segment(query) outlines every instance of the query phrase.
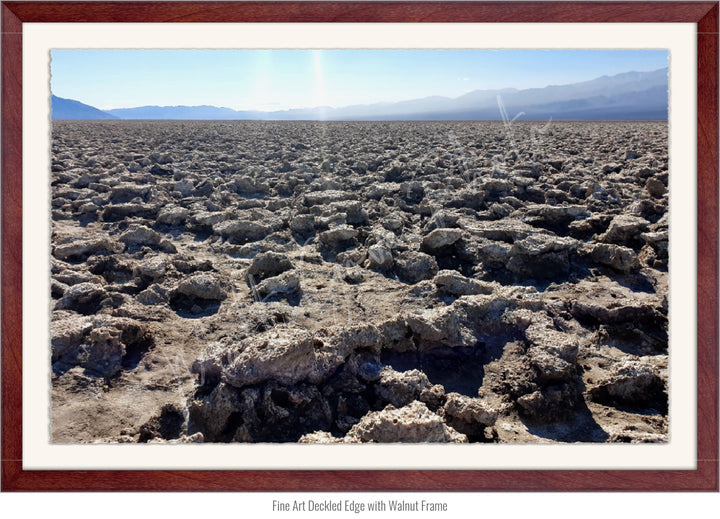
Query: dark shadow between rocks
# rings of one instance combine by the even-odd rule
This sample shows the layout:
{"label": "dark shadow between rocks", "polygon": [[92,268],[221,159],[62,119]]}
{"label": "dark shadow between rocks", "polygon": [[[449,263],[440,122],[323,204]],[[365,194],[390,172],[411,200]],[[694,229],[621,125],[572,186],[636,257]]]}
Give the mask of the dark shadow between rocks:
{"label": "dark shadow between rocks", "polygon": [[161,410],[159,414],[153,417],[139,428],[139,434],[138,443],[146,443],[150,440],[157,439],[171,440],[179,438],[182,434],[185,426],[185,413],[179,406],[172,404],[166,404]]}
{"label": "dark shadow between rocks", "polygon": [[198,318],[205,317],[216,314],[219,310],[221,301],[212,299],[203,299],[185,295],[186,294],[174,294],[170,299],[170,306],[180,317],[187,318]]}
{"label": "dark shadow between rocks", "polygon": [[412,351],[399,353],[391,350],[383,350],[380,357],[381,363],[390,366],[396,371],[400,372],[417,369],[425,373],[431,383],[443,385],[446,393],[454,392],[471,397],[476,397],[483,381],[485,365],[496,358],[482,343],[478,343],[477,347],[450,347],[444,346],[420,352]]}
{"label": "dark shadow between rocks", "polygon": [[503,268],[497,269],[489,269],[481,274],[478,278],[487,281],[496,281],[503,285],[534,287],[539,292],[544,292],[553,285],[578,282],[583,279],[591,277],[593,273],[588,265],[572,263],[569,271],[564,273],[553,276],[542,277],[524,276],[513,273]]}
{"label": "dark shadow between rocks", "polygon": [[188,232],[187,228],[183,225],[174,225],[162,223],[155,223],[152,227],[152,229],[161,234],[170,236],[174,239],[179,239],[184,233]]}
{"label": "dark shadow between rocks", "polygon": [[276,294],[272,294],[264,297],[259,301],[265,303],[278,302],[285,302],[289,305],[295,307],[300,305],[304,292],[300,289],[296,291],[289,294],[280,293]]}
{"label": "dark shadow between rocks", "polygon": [[656,293],[656,289],[652,282],[644,273],[640,272],[629,275],[620,275],[611,271],[606,273],[612,280],[625,287],[635,292],[651,293],[652,294]]}
{"label": "dark shadow between rocks", "polygon": [[[149,333],[143,333],[135,337],[134,337],[125,344],[126,352],[122,359],[121,364],[123,370],[132,370],[136,368],[144,356],[154,344],[154,341],[152,337]],[[125,340],[124,336],[121,340]]]}
{"label": "dark shadow between rocks", "polygon": [[233,438],[238,428],[244,424],[243,413],[238,411],[234,411],[236,412],[231,413],[223,430],[220,434],[221,441],[225,443],[233,442],[234,438]]}
{"label": "dark shadow between rocks", "polygon": [[102,302],[104,302],[108,294],[98,294],[87,300],[80,303],[75,302],[72,309],[78,313],[85,316],[97,314],[103,306]]}
{"label": "dark shadow between rocks", "polygon": [[434,256],[440,270],[455,270],[467,277],[472,277],[475,264],[471,262],[459,258],[457,254],[453,252],[445,254],[435,254]]}
{"label": "dark shadow between rocks", "polygon": [[117,256],[109,255],[98,255],[90,257],[86,262],[89,271],[93,274],[100,275],[109,283],[124,283],[134,279],[133,268],[133,264],[128,261],[124,261]]}
{"label": "dark shadow between rocks", "polygon": [[90,224],[96,222],[98,219],[97,215],[93,215],[91,214],[89,215],[83,215],[79,217],[77,221],[81,227],[86,227]]}
{"label": "dark shadow between rocks", "polygon": [[553,440],[560,442],[583,442],[600,443],[604,442],[609,438],[609,434],[593,419],[591,412],[583,400],[573,409],[572,420],[550,423],[539,423],[524,417],[520,418],[522,422],[527,428],[530,433],[541,438]]}
{"label": "dark shadow between rocks", "polygon": [[204,242],[210,238],[214,234],[211,227],[197,227],[190,230],[190,231],[194,236],[193,240],[196,242]]}
{"label": "dark shadow between rocks", "polygon": [[70,364],[61,360],[59,360],[51,364],[52,373],[57,376],[61,376],[74,367],[74,364]]}
{"label": "dark shadow between rocks", "polygon": [[334,247],[324,246],[320,247],[320,254],[323,260],[327,262],[336,262],[337,257],[340,253],[348,251],[358,246],[357,240],[345,240],[347,241],[338,242]]}
{"label": "dark shadow between rocks", "polygon": [[629,396],[619,396],[603,386],[594,388],[591,392],[590,397],[593,401],[606,406],[614,407],[621,411],[635,414],[652,415],[662,414],[667,416],[668,410],[668,394],[664,383],[658,378],[645,389],[642,394],[637,394]]}
{"label": "dark shadow between rocks", "polygon": [[303,247],[312,243],[316,240],[316,232],[309,233],[305,233],[291,232],[290,235],[291,240],[298,246]]}
{"label": "dark shadow between rocks", "polygon": [[627,354],[640,356],[647,355],[660,355],[667,354],[668,340],[668,335],[666,330],[667,324],[662,322],[658,319],[650,319],[646,321],[611,324],[601,324],[598,328],[599,337],[605,345],[617,348]]}

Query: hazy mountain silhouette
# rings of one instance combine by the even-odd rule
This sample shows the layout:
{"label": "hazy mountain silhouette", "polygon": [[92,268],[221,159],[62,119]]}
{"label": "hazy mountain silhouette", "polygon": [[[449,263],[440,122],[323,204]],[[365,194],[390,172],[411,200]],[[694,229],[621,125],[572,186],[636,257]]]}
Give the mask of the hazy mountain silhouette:
{"label": "hazy mountain silhouette", "polygon": [[81,120],[92,119],[118,119],[118,117],[81,102],[74,100],[61,98],[53,95],[51,98],[51,119],[58,119]]}
{"label": "hazy mountain silhouette", "polygon": [[[666,120],[668,113],[668,68],[648,72],[628,72],[612,76],[604,76],[584,82],[527,89],[476,90],[456,98],[435,96],[398,102],[340,107],[319,107],[268,112],[258,111],[237,111],[232,109],[212,106],[149,106],[108,110],[100,113],[123,119],[236,120],[240,119],[259,120],[498,120],[503,118],[499,106],[501,102],[510,119],[522,112],[520,119],[590,120]],[[82,112],[86,117],[56,117],[54,96],[53,118],[106,118],[102,117],[89,117],[90,112]]]}
{"label": "hazy mountain silhouette", "polygon": [[194,119],[215,120],[238,119],[238,112],[233,109],[206,105],[201,106],[145,106],[133,108],[113,109],[106,112],[123,119],[148,119],[152,120],[173,119],[179,119],[190,120]]}

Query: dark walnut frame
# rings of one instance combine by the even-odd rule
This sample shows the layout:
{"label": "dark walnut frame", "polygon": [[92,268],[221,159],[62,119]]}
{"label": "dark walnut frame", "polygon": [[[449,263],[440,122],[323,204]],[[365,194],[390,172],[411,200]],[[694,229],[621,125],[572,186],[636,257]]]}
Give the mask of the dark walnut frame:
{"label": "dark walnut frame", "polygon": [[[651,490],[718,491],[718,2],[285,2],[2,2],[2,175],[1,208],[2,328],[2,458],[1,487],[3,491],[132,490],[176,491],[370,491],[586,491]],[[22,170],[22,22],[424,22],[656,22],[697,24],[697,320],[697,468],[693,470],[190,470],[22,470]]]}

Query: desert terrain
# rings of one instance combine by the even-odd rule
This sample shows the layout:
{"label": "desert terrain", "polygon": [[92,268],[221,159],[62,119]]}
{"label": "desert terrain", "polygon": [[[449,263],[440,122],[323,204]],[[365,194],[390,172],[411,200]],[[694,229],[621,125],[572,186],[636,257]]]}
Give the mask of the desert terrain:
{"label": "desert terrain", "polygon": [[465,122],[53,121],[51,186],[52,200],[51,287],[52,441],[57,443],[136,442],[475,442],[668,442],[668,130],[666,122]]}

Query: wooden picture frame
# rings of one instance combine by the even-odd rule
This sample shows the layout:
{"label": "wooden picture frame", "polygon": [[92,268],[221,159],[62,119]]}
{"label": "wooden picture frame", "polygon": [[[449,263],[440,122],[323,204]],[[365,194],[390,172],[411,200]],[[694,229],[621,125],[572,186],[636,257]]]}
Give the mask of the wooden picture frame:
{"label": "wooden picture frame", "polygon": [[[127,491],[580,491],[612,490],[655,491],[718,491],[718,2],[196,2],[2,2],[2,402],[2,491],[122,490]],[[697,28],[697,466],[695,470],[24,470],[23,465],[22,323],[23,309],[22,286],[22,172],[23,158],[22,83],[23,24],[63,22],[221,22],[395,22],[399,23],[474,22],[542,22],[575,23],[587,22],[694,23]]]}

